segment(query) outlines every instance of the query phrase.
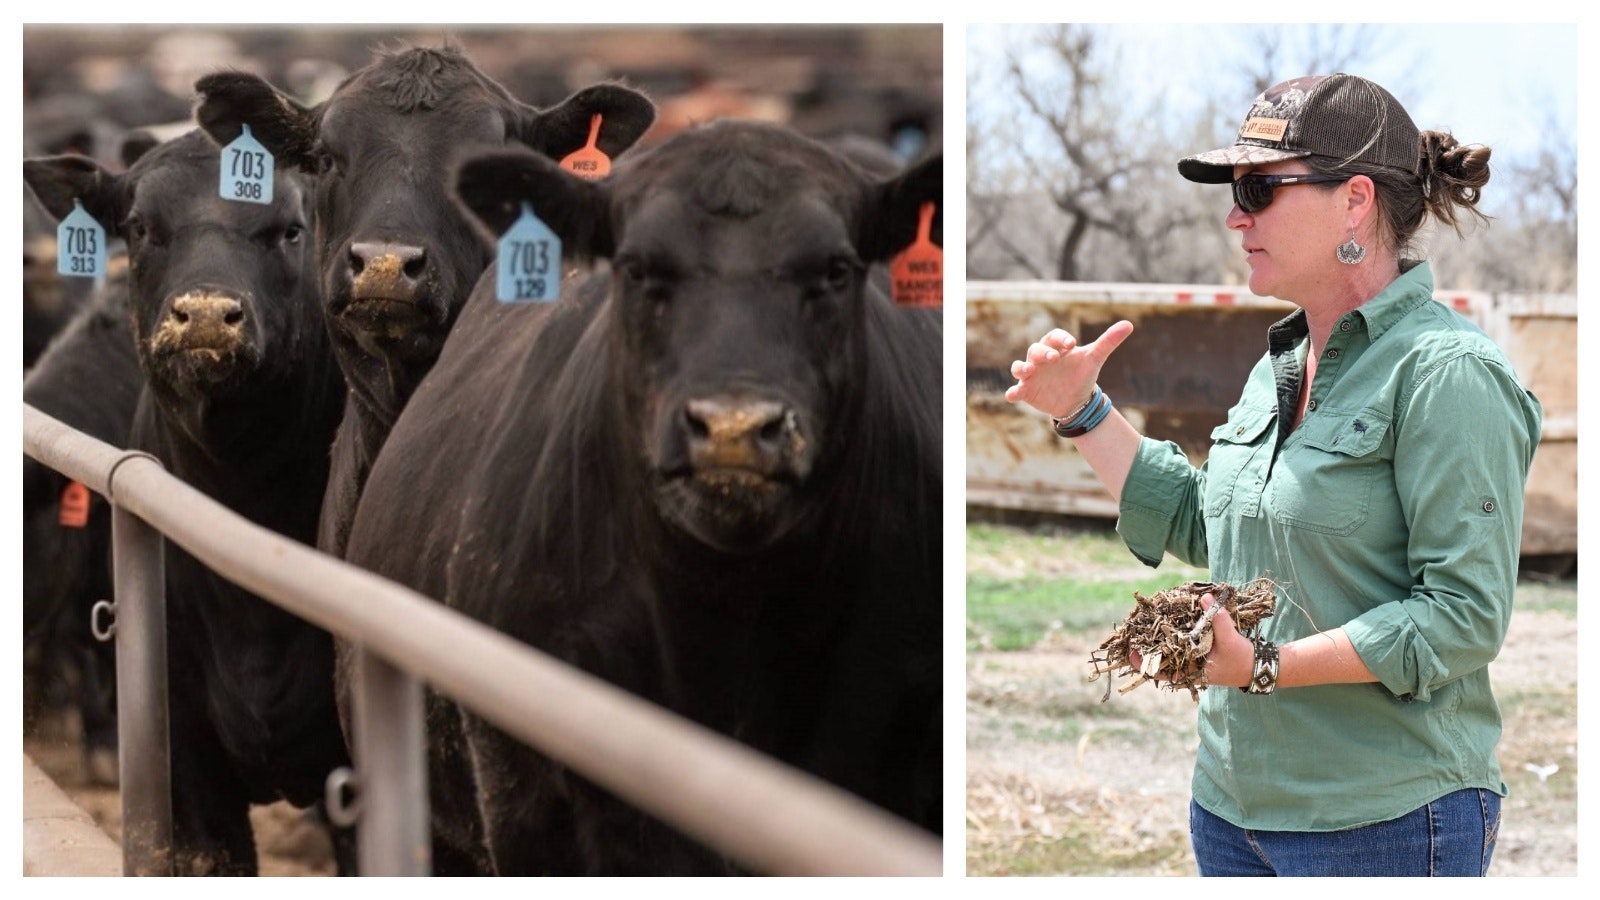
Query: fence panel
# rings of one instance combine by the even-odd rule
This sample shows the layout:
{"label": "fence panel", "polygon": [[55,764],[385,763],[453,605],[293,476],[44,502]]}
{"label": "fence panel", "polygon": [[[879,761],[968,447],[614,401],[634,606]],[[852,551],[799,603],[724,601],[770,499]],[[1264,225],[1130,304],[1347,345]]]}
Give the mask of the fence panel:
{"label": "fence panel", "polygon": [[[225,578],[397,665],[507,732],[689,835],[755,871],[777,874],[938,875],[943,867],[940,840],[837,787],[776,762],[735,741],[687,721],[461,615],[428,598],[248,522],[162,470],[153,460],[135,458],[72,430],[24,404],[24,451],[109,498],[118,510],[142,519]],[[415,789],[376,784],[363,773],[364,793]]]}

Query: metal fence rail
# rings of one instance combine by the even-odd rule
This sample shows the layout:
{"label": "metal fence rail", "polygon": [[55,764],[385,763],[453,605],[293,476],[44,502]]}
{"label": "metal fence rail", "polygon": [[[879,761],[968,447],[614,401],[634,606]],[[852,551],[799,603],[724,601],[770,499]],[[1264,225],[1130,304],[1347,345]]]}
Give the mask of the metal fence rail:
{"label": "metal fence rail", "polygon": [[[730,739],[682,719],[446,608],[435,601],[255,525],[166,473],[153,458],[116,449],[83,434],[24,404],[24,451],[109,499],[120,517],[147,523],[225,578],[358,645],[380,660],[433,686],[509,733],[690,836],[756,871],[778,874],[939,875],[943,869],[938,839],[830,784],[773,761]],[[357,745],[366,797],[415,796],[415,784],[388,786]],[[397,755],[420,761],[424,737],[415,732]],[[118,653],[120,670],[129,611],[119,608]],[[370,871],[364,842],[364,873],[392,874],[409,869],[399,863]],[[414,847],[391,847],[391,859],[415,858]],[[356,719],[372,715],[358,693]]]}

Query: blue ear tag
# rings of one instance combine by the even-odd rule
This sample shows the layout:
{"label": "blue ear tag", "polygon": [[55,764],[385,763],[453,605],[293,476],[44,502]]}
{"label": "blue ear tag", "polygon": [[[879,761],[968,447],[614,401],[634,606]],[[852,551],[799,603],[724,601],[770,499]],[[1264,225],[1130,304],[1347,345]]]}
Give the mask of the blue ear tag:
{"label": "blue ear tag", "polygon": [[498,242],[497,276],[497,299],[501,302],[548,302],[558,300],[561,277],[561,241],[549,227],[535,216],[530,206],[524,202],[521,215]]}
{"label": "blue ear tag", "polygon": [[107,272],[105,231],[96,220],[81,207],[80,201],[75,198],[73,211],[60,222],[57,234],[57,269],[59,274],[80,277],[103,278]]}
{"label": "blue ear tag", "polygon": [[219,194],[223,199],[263,204],[270,204],[273,198],[274,158],[252,135],[249,126],[245,124],[242,135],[221,150]]}

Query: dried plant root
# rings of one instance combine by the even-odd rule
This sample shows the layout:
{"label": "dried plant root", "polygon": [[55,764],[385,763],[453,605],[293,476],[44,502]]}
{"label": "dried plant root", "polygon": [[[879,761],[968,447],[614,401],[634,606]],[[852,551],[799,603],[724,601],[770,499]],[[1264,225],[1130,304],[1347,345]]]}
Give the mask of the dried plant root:
{"label": "dried plant root", "polygon": [[[1188,689],[1195,701],[1207,686],[1204,663],[1213,643],[1212,619],[1219,608],[1226,608],[1240,632],[1254,638],[1262,621],[1273,615],[1276,601],[1275,582],[1262,577],[1240,588],[1224,583],[1190,582],[1159,592],[1148,598],[1135,591],[1136,608],[1091,655],[1091,682],[1103,675],[1108,676],[1103,702],[1109,699],[1114,677],[1137,675],[1137,679],[1119,689],[1122,694],[1154,679],[1168,690]],[[1203,610],[1199,599],[1209,592],[1218,602],[1209,610]],[[1142,659],[1137,670],[1131,662],[1134,652]]]}

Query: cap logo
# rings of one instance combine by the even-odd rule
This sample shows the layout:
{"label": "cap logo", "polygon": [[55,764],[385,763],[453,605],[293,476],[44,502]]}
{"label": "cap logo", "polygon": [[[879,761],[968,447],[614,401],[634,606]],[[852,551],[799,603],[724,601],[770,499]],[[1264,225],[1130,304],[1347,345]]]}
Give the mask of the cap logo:
{"label": "cap logo", "polygon": [[1244,124],[1239,133],[1239,138],[1251,138],[1274,141],[1281,141],[1285,135],[1289,122],[1285,119],[1277,119],[1257,117],[1251,117]]}

